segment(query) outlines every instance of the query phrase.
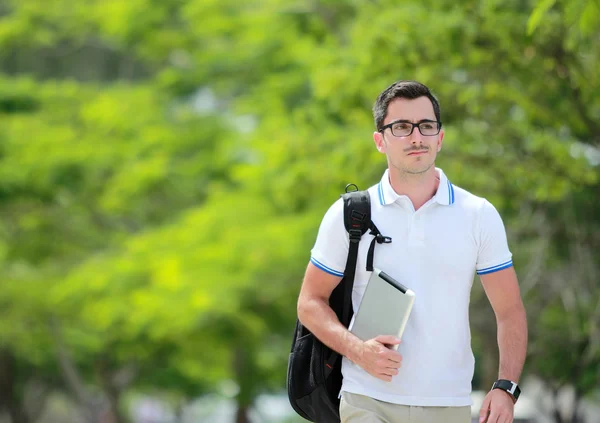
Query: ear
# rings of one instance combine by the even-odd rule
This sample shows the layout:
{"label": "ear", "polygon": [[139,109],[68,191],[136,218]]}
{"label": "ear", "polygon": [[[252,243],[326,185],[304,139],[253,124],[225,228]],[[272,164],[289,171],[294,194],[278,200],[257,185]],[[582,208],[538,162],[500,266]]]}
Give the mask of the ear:
{"label": "ear", "polygon": [[437,143],[437,151],[439,152],[442,148],[443,141],[444,135],[444,131],[442,130],[441,129]]}
{"label": "ear", "polygon": [[386,152],[384,139],[383,138],[383,134],[377,131],[373,133],[373,139],[377,149],[380,153],[384,153]]}

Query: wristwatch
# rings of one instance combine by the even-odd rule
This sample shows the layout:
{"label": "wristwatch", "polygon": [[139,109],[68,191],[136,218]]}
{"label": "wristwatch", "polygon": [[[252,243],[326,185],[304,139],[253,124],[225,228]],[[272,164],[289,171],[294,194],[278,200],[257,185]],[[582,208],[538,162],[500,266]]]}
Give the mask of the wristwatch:
{"label": "wristwatch", "polygon": [[513,399],[514,403],[516,403],[521,393],[521,391],[517,383],[512,381],[503,379],[498,379],[500,380],[495,381],[491,389],[500,389],[508,393]]}

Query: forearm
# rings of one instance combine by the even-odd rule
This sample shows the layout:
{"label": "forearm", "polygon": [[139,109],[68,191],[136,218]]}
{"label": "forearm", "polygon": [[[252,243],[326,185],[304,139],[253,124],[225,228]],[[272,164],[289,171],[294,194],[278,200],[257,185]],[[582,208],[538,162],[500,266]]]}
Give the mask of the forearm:
{"label": "forearm", "polygon": [[302,324],[307,328],[322,342],[330,348],[354,362],[358,361],[361,349],[362,341],[350,332],[342,325],[337,316],[326,301],[316,298],[309,299],[301,299],[298,305],[298,317]]}
{"label": "forearm", "polygon": [[524,309],[521,305],[505,316],[497,319],[498,333],[499,359],[499,379],[507,379],[518,383],[523,368],[526,355],[528,334],[527,327],[526,314]]}

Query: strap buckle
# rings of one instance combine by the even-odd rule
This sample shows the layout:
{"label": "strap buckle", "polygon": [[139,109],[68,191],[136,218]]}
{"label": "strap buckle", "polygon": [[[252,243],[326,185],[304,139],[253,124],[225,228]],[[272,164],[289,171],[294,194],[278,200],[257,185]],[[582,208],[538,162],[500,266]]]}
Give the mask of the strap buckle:
{"label": "strap buckle", "polygon": [[391,237],[382,235],[377,228],[373,225],[371,228],[370,235],[373,235],[376,242],[380,244],[388,244],[392,242],[392,238]]}
{"label": "strap buckle", "polygon": [[375,237],[377,243],[382,244],[388,244],[392,242],[392,238],[391,237],[380,235],[382,234],[377,234]]}
{"label": "strap buckle", "polygon": [[356,210],[352,210],[351,217],[352,220],[355,221],[363,222],[366,218],[367,217],[366,214],[360,212]]}
{"label": "strap buckle", "polygon": [[359,229],[351,229],[348,231],[349,235],[350,242],[357,243],[359,242],[362,236],[362,231]]}

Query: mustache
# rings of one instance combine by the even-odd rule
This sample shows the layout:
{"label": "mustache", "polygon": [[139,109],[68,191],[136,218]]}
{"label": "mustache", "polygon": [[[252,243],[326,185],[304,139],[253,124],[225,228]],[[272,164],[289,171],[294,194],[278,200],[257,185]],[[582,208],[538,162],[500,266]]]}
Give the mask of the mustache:
{"label": "mustache", "polygon": [[428,151],[429,149],[428,147],[422,146],[420,147],[411,147],[403,150],[407,153],[413,152],[417,152]]}

